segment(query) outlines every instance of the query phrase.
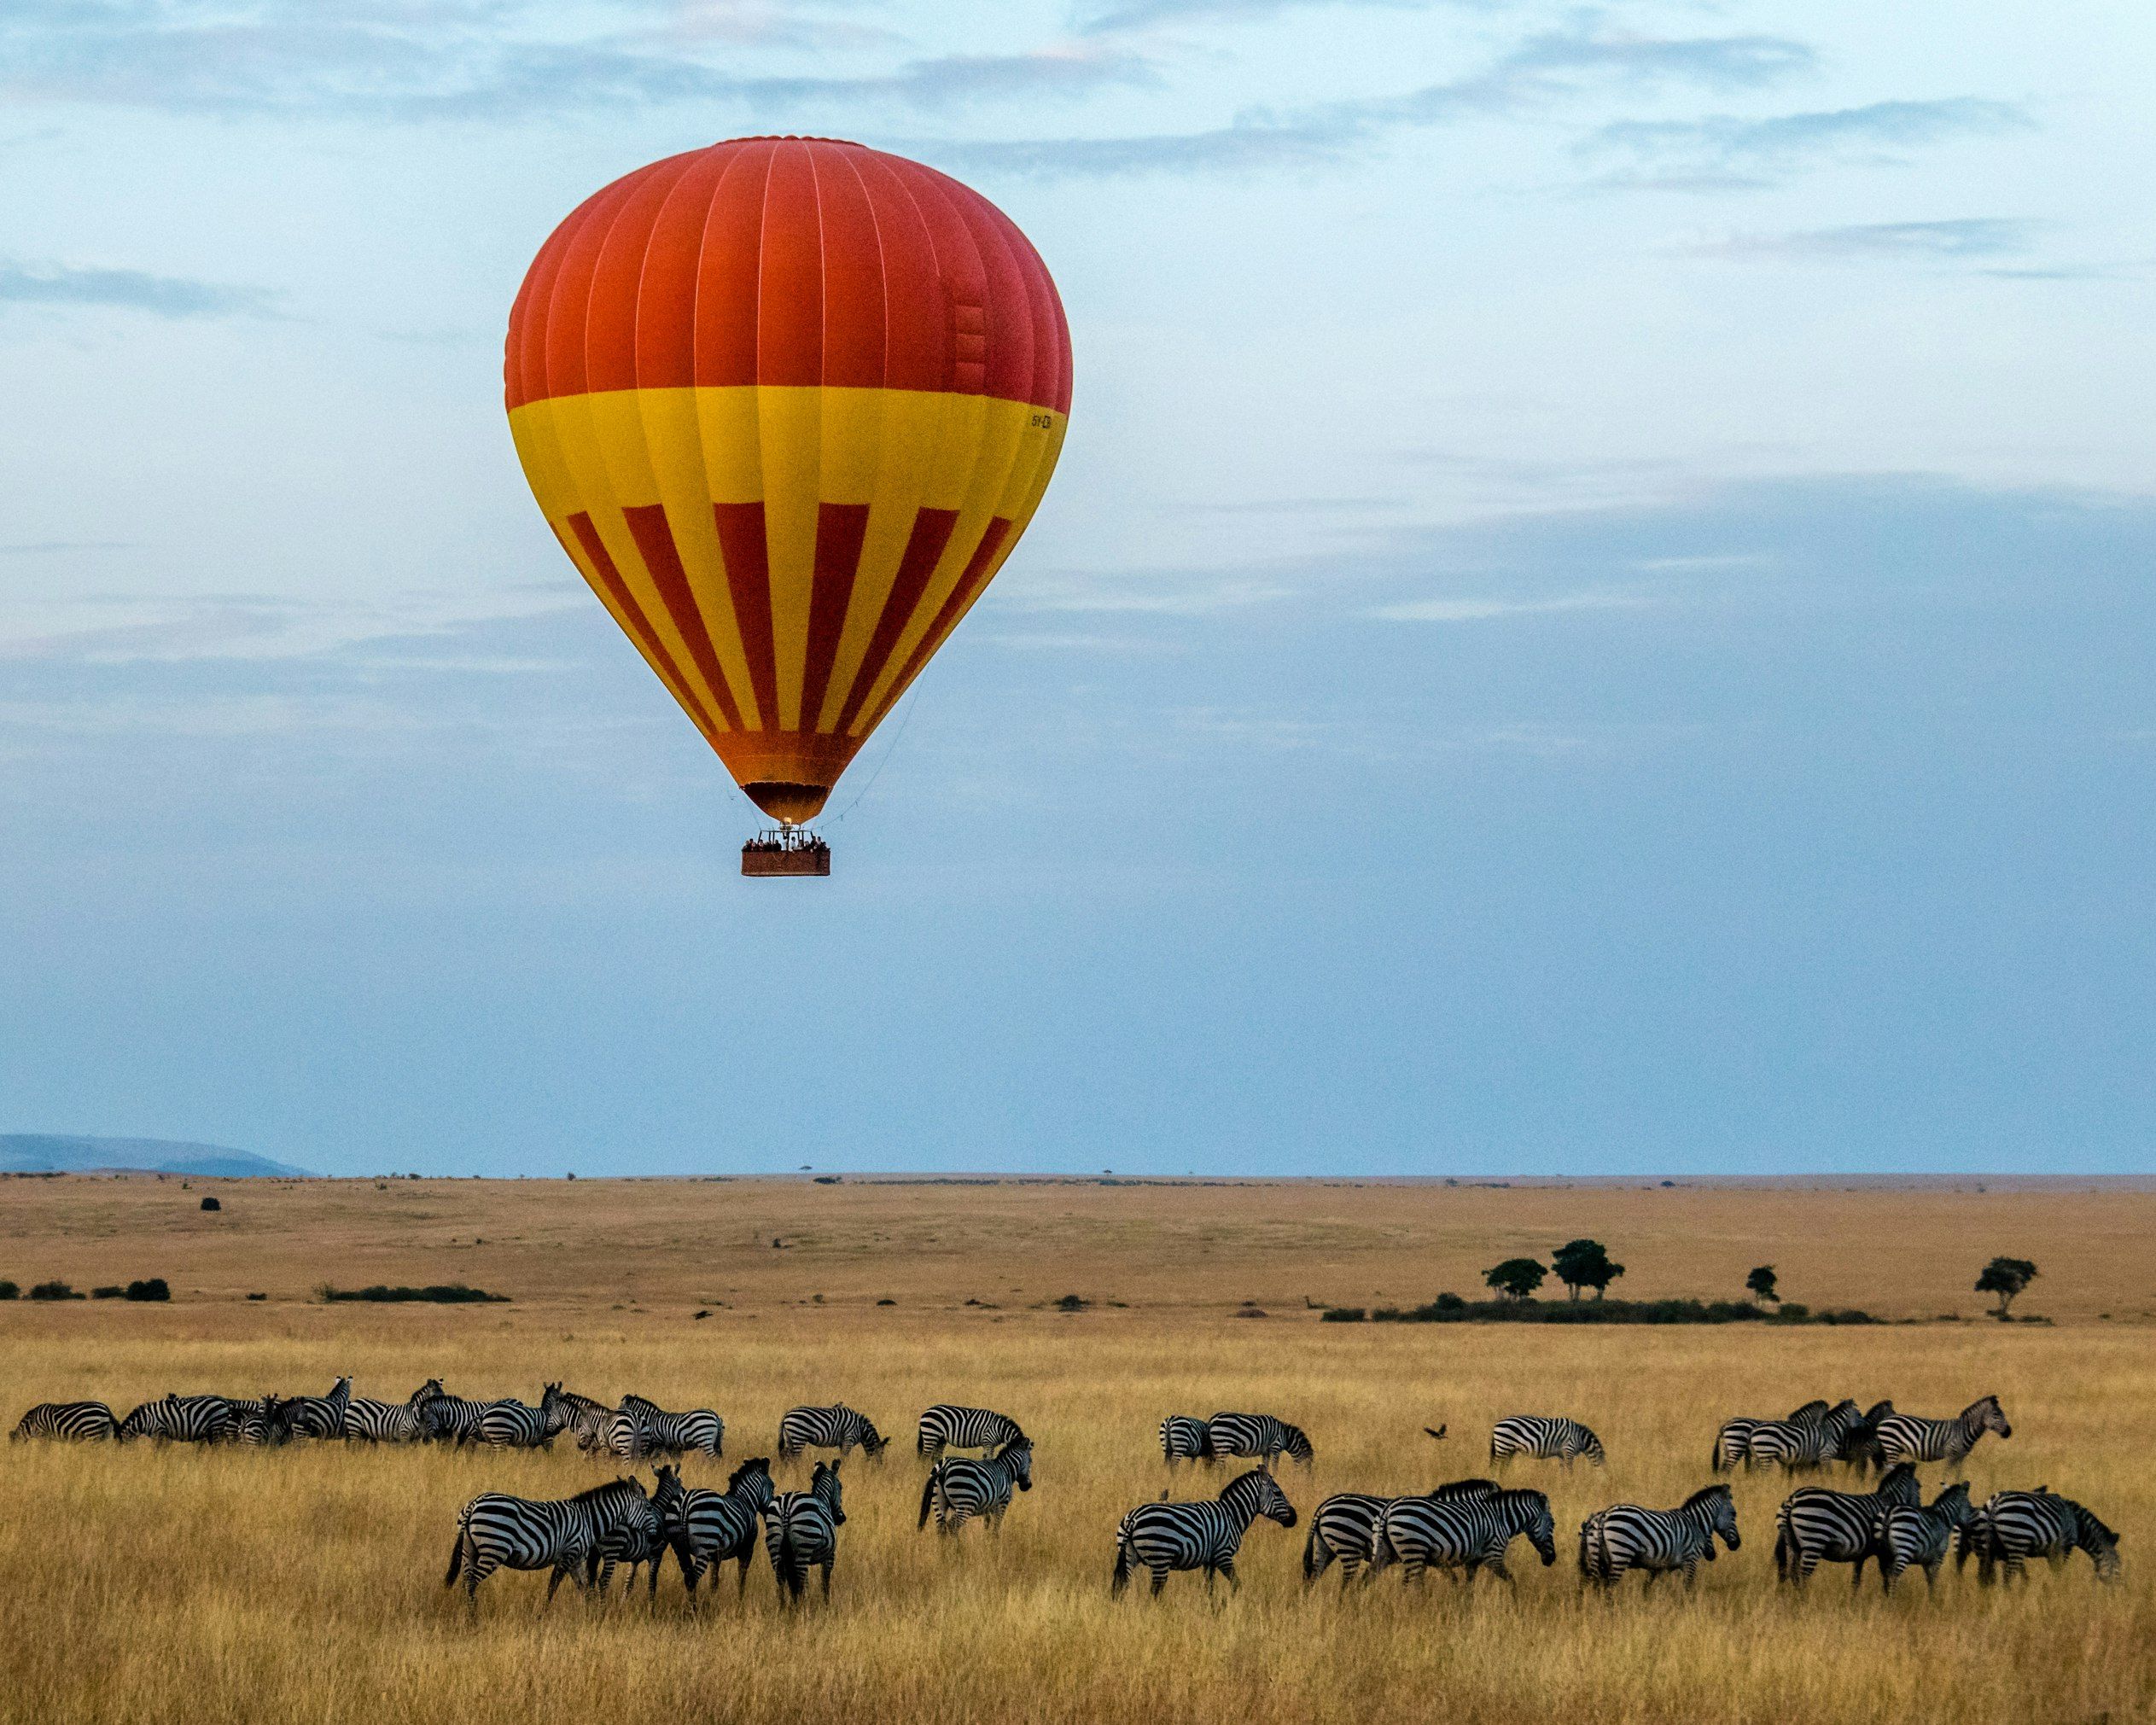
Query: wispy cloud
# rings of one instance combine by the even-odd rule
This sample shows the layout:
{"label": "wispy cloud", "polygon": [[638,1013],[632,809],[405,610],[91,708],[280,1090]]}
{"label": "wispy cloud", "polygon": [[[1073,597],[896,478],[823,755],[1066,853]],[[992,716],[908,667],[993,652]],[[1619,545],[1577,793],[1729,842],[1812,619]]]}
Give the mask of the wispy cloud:
{"label": "wispy cloud", "polygon": [[1949,219],[1857,224],[1772,234],[1739,235],[1693,248],[1696,254],[1745,261],[1832,261],[1905,259],[1945,260],[1984,259],[2025,254],[2046,224],[2035,219],[2012,218],[1964,218]]}
{"label": "wispy cloud", "polygon": [[1926,101],[1889,101],[1844,108],[1757,118],[1718,115],[1686,120],[1626,120],[1600,127],[1578,146],[1585,156],[1623,158],[1630,166],[1614,171],[1607,183],[1619,185],[1681,189],[1743,188],[1772,184],[1802,168],[1833,159],[1898,164],[1915,150],[1963,137],[1990,135],[2029,127],[2032,123],[2023,108],[2010,103],[1972,96]]}
{"label": "wispy cloud", "polygon": [[1534,598],[1488,597],[1433,598],[1398,603],[1372,609],[1366,615],[1380,621],[1424,623],[1452,623],[1481,621],[1495,619],[1577,612],[1645,609],[1659,602],[1645,593],[1596,592]]}
{"label": "wispy cloud", "polygon": [[1433,9],[1438,4],[1471,10],[1485,0],[1110,0],[1110,3],[1081,6],[1079,15],[1081,29],[1098,32],[1203,21],[1249,22],[1267,19],[1293,9],[1318,6],[1359,6],[1374,9],[1402,10]]}
{"label": "wispy cloud", "polygon": [[275,318],[280,317],[275,294],[263,288],[159,275],[128,269],[0,262],[0,305],[125,309],[169,318]]}

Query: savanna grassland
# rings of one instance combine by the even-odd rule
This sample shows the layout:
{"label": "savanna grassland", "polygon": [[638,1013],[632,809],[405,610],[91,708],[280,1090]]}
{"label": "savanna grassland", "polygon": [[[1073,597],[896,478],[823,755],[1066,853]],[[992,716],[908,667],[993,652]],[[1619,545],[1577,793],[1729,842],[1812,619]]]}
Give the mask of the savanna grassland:
{"label": "savanna grassland", "polygon": [[[163,1275],[174,1302],[0,1305],[0,1396],[9,1423],[32,1401],[95,1395],[125,1408],[166,1390],[318,1391],[350,1372],[359,1392],[400,1399],[428,1375],[463,1395],[537,1394],[547,1378],[609,1400],[627,1390],[725,1415],[727,1461],[689,1466],[705,1483],[771,1445],[784,1407],[842,1396],[898,1440],[880,1464],[854,1458],[832,1605],[782,1612],[766,1568],[690,1610],[671,1565],[656,1601],[563,1598],[541,1616],[541,1578],[504,1573],[482,1588],[475,1618],[441,1585],[458,1505],[483,1488],[562,1495],[607,1475],[574,1451],[498,1454],[296,1445],[279,1452],[16,1446],[0,1476],[0,1720],[70,1721],[653,1718],[1280,1721],[2133,1719],[2156,1716],[2156,1475],[2146,1434],[2156,1429],[2156,1195],[2145,1187],[1952,1187],[929,1185],[785,1182],[244,1182],[0,1180],[0,1277],[90,1285]],[[2124,1581],[2100,1588],[2083,1558],[2012,1594],[1957,1577],[1852,1598],[1839,1569],[1795,1597],[1772,1581],[1773,1477],[1737,1479],[1744,1548],[1704,1571],[1697,1593],[1579,1599],[1569,1541],[1586,1512],[1619,1499],[1669,1505],[1704,1482],[1717,1420],[1843,1394],[1943,1414],[1987,1392],[2002,1396],[2014,1436],[1984,1439],[1964,1470],[1975,1494],[2043,1482],[2088,1501],[2124,1536]],[[1405,1492],[1483,1468],[1489,1423],[1505,1412],[1572,1412],[1603,1435],[1608,1469],[1515,1468],[1553,1497],[1559,1566],[1513,1547],[1518,1589],[1301,1587],[1302,1529],[1253,1528],[1232,1600],[1180,1576],[1160,1603],[1107,1595],[1116,1517],[1168,1484],[1152,1434],[1162,1413],[1277,1410],[1310,1430],[1318,1465],[1285,1476],[1299,1510],[1343,1488]],[[1481,1268],[1586,1233],[1629,1268],[1616,1293],[1733,1297],[1751,1264],[1774,1263],[1786,1298],[1934,1322],[1807,1329],[1321,1325],[1308,1302],[1399,1305],[1479,1288]],[[913,1418],[941,1399],[1002,1407],[1035,1437],[1038,1483],[996,1538],[918,1533]],[[449,1281],[510,1294],[511,1304],[453,1308],[321,1304],[315,1286]],[[1969,1284],[1996,1252],[2035,1259],[2043,1273],[2019,1306],[2054,1325],[1991,1324]],[[1225,1479],[1180,1471],[1178,1496]]]}

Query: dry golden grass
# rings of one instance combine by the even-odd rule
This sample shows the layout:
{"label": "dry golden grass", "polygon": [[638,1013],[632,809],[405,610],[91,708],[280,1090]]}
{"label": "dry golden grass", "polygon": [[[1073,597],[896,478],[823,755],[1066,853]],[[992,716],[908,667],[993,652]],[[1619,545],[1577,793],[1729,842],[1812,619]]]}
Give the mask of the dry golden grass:
{"label": "dry golden grass", "polygon": [[[2156,1504],[2145,1194],[1212,1189],[448,1183],[227,1187],[224,1216],[199,1216],[173,1181],[0,1184],[9,1227],[0,1274],[90,1282],[166,1273],[175,1304],[0,1308],[0,1372],[9,1420],[28,1401],[96,1394],[122,1407],[170,1388],[292,1391],[352,1371],[362,1392],[399,1396],[434,1373],[462,1393],[536,1393],[544,1376],[609,1398],[629,1389],[726,1414],[728,1461],[768,1451],[784,1407],[842,1395],[900,1440],[882,1465],[853,1461],[834,1602],[786,1615],[760,1561],[743,1603],[726,1588],[692,1615],[670,1565],[656,1605],[563,1597],[542,1617],[543,1577],[500,1575],[483,1587],[475,1622],[441,1585],[458,1504],[482,1488],[563,1495],[603,1475],[580,1457],[299,1447],[277,1454],[19,1446],[6,1454],[0,1720],[135,1721],[452,1717],[545,1725],[575,1716],[972,1721],[1412,1719],[2127,1721],[2156,1711],[2156,1579],[2140,1549]],[[1588,1510],[1619,1499],[1669,1504],[1702,1482],[1717,1418],[1842,1393],[1938,1413],[1996,1390],[2016,1425],[2011,1442],[1986,1438],[1966,1471],[1976,1492],[2044,1482],[2085,1498],[2124,1534],[2125,1581],[2099,1588],[2084,1560],[2011,1594],[1962,1579],[1852,1599],[1839,1570],[1794,1598],[1771,1579],[1772,1479],[1738,1481],[1745,1548],[1705,1571],[1698,1594],[1579,1600],[1568,1538]],[[1506,1411],[1577,1412],[1609,1444],[1608,1470],[1518,1469],[1553,1493],[1561,1564],[1547,1572],[1516,1546],[1517,1591],[1301,1588],[1302,1530],[1253,1529],[1239,1595],[1209,1605],[1199,1580],[1177,1576],[1160,1603],[1107,1596],[1116,1518],[1165,1483],[1152,1429],[1162,1412],[1273,1407],[1309,1427],[1320,1460],[1285,1481],[1302,1511],[1335,1489],[1413,1489],[1480,1467],[1489,1420]],[[1548,1330],[1318,1325],[1300,1299],[1419,1299],[1506,1253],[1586,1231],[1632,1266],[1625,1292],[1725,1292],[1750,1262],[1776,1262],[1792,1297],[1894,1311],[1971,1310],[1975,1263],[2011,1250],[2046,1266],[2026,1303],[2077,1322],[1836,1329]],[[1037,1437],[1039,1483],[995,1540],[918,1534],[912,1419],[938,1398],[1006,1407]],[[304,1300],[311,1284],[460,1279],[513,1293],[515,1305],[467,1308],[324,1307]],[[1034,1304],[1069,1290],[1130,1303],[1064,1314]],[[1273,1318],[1229,1315],[1253,1296]]]}

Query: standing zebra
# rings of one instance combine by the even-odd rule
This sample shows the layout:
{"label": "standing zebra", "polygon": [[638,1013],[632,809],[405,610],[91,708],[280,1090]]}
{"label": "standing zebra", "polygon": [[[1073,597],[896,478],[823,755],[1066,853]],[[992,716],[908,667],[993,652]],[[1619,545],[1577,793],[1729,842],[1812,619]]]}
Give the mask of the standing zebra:
{"label": "standing zebra", "polygon": [[1957,1531],[1967,1524],[1975,1512],[1969,1501],[1967,1480],[1943,1488],[1929,1506],[1899,1504],[1886,1506],[1874,1520],[1873,1553],[1879,1566],[1883,1591],[1891,1593],[1897,1581],[1911,1565],[1922,1565],[1929,1589],[1935,1590],[1938,1570]]}
{"label": "standing zebra", "polygon": [[541,1404],[535,1408],[515,1398],[505,1398],[486,1405],[477,1423],[476,1439],[495,1448],[536,1448],[548,1445],[568,1422],[568,1412],[560,1400],[562,1384],[551,1382],[544,1387]]}
{"label": "standing zebra", "polygon": [[649,1565],[648,1598],[656,1598],[659,1571],[668,1547],[661,1515],[650,1501],[632,1501],[625,1495],[619,1513],[603,1530],[594,1553],[598,1566],[596,1579],[596,1590],[603,1601],[618,1564],[628,1564],[624,1593],[632,1592],[638,1567]]}
{"label": "standing zebra", "polygon": [[836,1530],[844,1524],[840,1475],[841,1462],[817,1462],[809,1490],[782,1493],[764,1504],[761,1510],[767,1553],[783,1599],[791,1605],[801,1600],[809,1568],[819,1568],[822,1595],[828,1600],[836,1547]]}
{"label": "standing zebra", "polygon": [[572,1435],[580,1450],[589,1452],[596,1447],[594,1437],[615,1415],[615,1410],[603,1402],[563,1388],[556,1398],[562,1410],[562,1420],[560,1431]]}
{"label": "standing zebra", "polygon": [[989,1409],[941,1404],[928,1408],[920,1417],[917,1448],[919,1454],[933,1460],[941,1457],[946,1449],[960,1448],[994,1451],[1023,1439],[1025,1436],[1018,1423],[1006,1415]]}
{"label": "standing zebra", "polygon": [[1860,1419],[1843,1435],[1835,1459],[1851,1464],[1860,1475],[1869,1471],[1883,1471],[1887,1465],[1879,1446],[1879,1430],[1885,1419],[1896,1412],[1892,1400],[1882,1400],[1866,1411]]}
{"label": "standing zebra", "polygon": [[1853,1400],[1845,1399],[1832,1409],[1815,1416],[1808,1413],[1785,1421],[1768,1421],[1757,1424],[1747,1442],[1747,1465],[1777,1465],[1787,1471],[1816,1468],[1838,1454],[1846,1434],[1860,1424],[1863,1416]]}
{"label": "standing zebra", "polygon": [[1581,1525],[1579,1559],[1582,1582],[1612,1588],[1630,1569],[1645,1571],[1649,1591],[1664,1573],[1681,1570],[1687,1590],[1694,1585],[1699,1564],[1715,1559],[1715,1540],[1718,1535],[1729,1552],[1738,1550],[1740,1542],[1730,1486],[1727,1483],[1710,1485],[1692,1495],[1681,1506],[1664,1512],[1623,1503],[1595,1512]]}
{"label": "standing zebra", "polygon": [[2034,1492],[2013,1490],[1998,1493],[1987,1501],[1963,1529],[1956,1569],[1972,1550],[1978,1559],[1978,1580],[1988,1586],[1995,1580],[1996,1566],[2003,1564],[2007,1582],[2026,1579],[2025,1566],[2030,1558],[2042,1557],[2055,1569],[2062,1567],[2076,1548],[2088,1552],[2100,1581],[2114,1582],[2121,1575],[2118,1535],[2079,1503],[2041,1487]]}
{"label": "standing zebra", "polygon": [[424,1436],[422,1413],[425,1404],[443,1393],[439,1379],[429,1379],[401,1404],[368,1398],[352,1398],[347,1405],[343,1430],[346,1439],[372,1442],[411,1442]]}
{"label": "standing zebra", "polygon": [[1178,1459],[1196,1462],[1216,1460],[1209,1448],[1208,1422],[1202,1418],[1171,1413],[1162,1419],[1159,1429],[1159,1441],[1166,1464],[1171,1470]]}
{"label": "standing zebra", "polygon": [[1260,1467],[1232,1479],[1214,1501],[1145,1503],[1128,1512],[1119,1523],[1116,1535],[1117,1552],[1111,1591],[1120,1596],[1136,1568],[1151,1571],[1151,1595],[1158,1596],[1170,1571],[1203,1569],[1209,1594],[1216,1576],[1225,1576],[1232,1589],[1239,1586],[1233,1565],[1241,1542],[1252,1521],[1261,1515],[1290,1529],[1297,1524],[1297,1512],[1272,1475]]}
{"label": "standing zebra", "polygon": [[808,1448],[837,1448],[842,1461],[857,1445],[873,1459],[880,1456],[888,1445],[871,1421],[841,1402],[826,1407],[795,1407],[781,1417],[778,1452],[782,1460],[795,1460]]}
{"label": "standing zebra", "polygon": [[192,1396],[183,1397],[169,1392],[163,1400],[140,1404],[116,1427],[115,1437],[123,1442],[141,1436],[161,1442],[215,1443],[229,1436],[233,1419],[230,1406],[224,1398],[214,1396]]}
{"label": "standing zebra", "polygon": [[[1750,1466],[1750,1437],[1761,1426],[1773,1422],[1763,1419],[1739,1417],[1726,1421],[1717,1432],[1710,1464],[1715,1472],[1731,1471],[1740,1463]],[[1826,1415],[1829,1404],[1822,1400],[1815,1400],[1793,1409],[1786,1418],[1792,1423]]]}
{"label": "standing zebra", "polygon": [[[1303,1559],[1305,1586],[1314,1584],[1335,1560],[1343,1567],[1343,1593],[1365,1567],[1374,1564],[1377,1536],[1384,1513],[1399,1500],[1390,1497],[1349,1493],[1334,1495],[1321,1502],[1313,1515]],[[1436,1489],[1431,1496],[1500,1490],[1495,1481],[1475,1479],[1457,1481]]]}
{"label": "standing zebra", "polygon": [[1853,1564],[1852,1587],[1859,1586],[1864,1561],[1873,1553],[1873,1530],[1879,1515],[1891,1506],[1916,1504],[1920,1498],[1914,1466],[1901,1462],[1889,1471],[1872,1494],[1848,1494],[1818,1487],[1803,1487],[1786,1497],[1776,1512],[1775,1565],[1779,1581],[1804,1583],[1821,1561]]}
{"label": "standing zebra", "polygon": [[498,1567],[526,1571],[552,1569],[545,1600],[550,1605],[562,1580],[574,1576],[582,1588],[597,1568],[602,1541],[619,1522],[640,1520],[650,1508],[641,1482],[628,1478],[595,1487],[567,1500],[530,1500],[490,1492],[470,1500],[459,1512],[457,1535],[444,1585],[453,1585],[463,1571],[469,1600],[475,1605],[478,1584]]}
{"label": "standing zebra", "polygon": [[974,1516],[986,1516],[991,1533],[999,1533],[1002,1518],[1011,1504],[1014,1490],[1030,1491],[1032,1441],[1021,1434],[985,1460],[946,1455],[933,1466],[924,1484],[917,1528],[925,1527],[933,1507],[940,1534],[956,1534]]}
{"label": "standing zebra", "polygon": [[284,1443],[294,1434],[291,1416],[292,1403],[272,1395],[253,1399],[226,1398],[230,1418],[225,1435],[228,1441],[257,1446]]}
{"label": "standing zebra", "polygon": [[1268,1414],[1216,1412],[1207,1423],[1207,1454],[1216,1460],[1232,1457],[1255,1459],[1269,1472],[1282,1454],[1306,1468],[1314,1465],[1314,1448],[1301,1427]]}
{"label": "standing zebra", "polygon": [[11,1442],[32,1439],[51,1439],[65,1441],[91,1441],[114,1438],[118,1425],[110,1407],[98,1401],[79,1401],[68,1402],[44,1403],[33,1407],[25,1413],[9,1435]]}
{"label": "standing zebra", "polygon": [[1462,1569],[1468,1582],[1484,1567],[1510,1584],[1513,1580],[1505,1565],[1505,1553],[1514,1536],[1527,1536],[1546,1568],[1555,1562],[1554,1524],[1547,1495],[1538,1490],[1493,1489],[1490,1481],[1462,1481],[1427,1495],[1396,1500],[1379,1521],[1372,1566],[1381,1569],[1397,1560],[1403,1565],[1403,1584],[1419,1584],[1428,1566]]}
{"label": "standing zebra", "polygon": [[[696,1454],[715,1458],[723,1454],[724,1422],[714,1411],[705,1407],[672,1413],[637,1395],[624,1396],[616,1415],[629,1415],[635,1422],[633,1442],[637,1455]],[[613,1426],[609,1426],[609,1440],[619,1442]]]}
{"label": "standing zebra", "polygon": [[327,1396],[304,1396],[283,1399],[282,1409],[289,1435],[313,1438],[342,1437],[350,1399],[353,1378],[347,1375],[337,1379]]}
{"label": "standing zebra", "polygon": [[491,1403],[439,1392],[417,1405],[422,1439],[431,1442],[446,1439],[460,1448],[466,1442],[478,1441],[480,1423]]}
{"label": "standing zebra", "polygon": [[1606,1457],[1601,1442],[1591,1430],[1580,1422],[1564,1417],[1513,1415],[1498,1420],[1493,1429],[1490,1445],[1491,1461],[1502,1462],[1516,1455],[1559,1460],[1568,1466],[1583,1454],[1596,1466],[1605,1466]]}
{"label": "standing zebra", "polygon": [[1882,1463],[1944,1461],[1950,1466],[1959,1466],[1986,1431],[1995,1432],[2003,1439],[2011,1437],[2012,1429],[1996,1396],[1985,1396],[1950,1419],[1933,1419],[1899,1413],[1881,1419],[1875,1437]]}
{"label": "standing zebra", "polygon": [[738,1562],[739,1592],[744,1592],[749,1565],[759,1547],[762,1508],[775,1497],[766,1458],[746,1461],[730,1476],[725,1491],[681,1487],[677,1468],[663,1466],[656,1469],[658,1485],[652,1500],[661,1518],[663,1529],[682,1570],[688,1593],[693,1596],[704,1574],[731,1559]]}

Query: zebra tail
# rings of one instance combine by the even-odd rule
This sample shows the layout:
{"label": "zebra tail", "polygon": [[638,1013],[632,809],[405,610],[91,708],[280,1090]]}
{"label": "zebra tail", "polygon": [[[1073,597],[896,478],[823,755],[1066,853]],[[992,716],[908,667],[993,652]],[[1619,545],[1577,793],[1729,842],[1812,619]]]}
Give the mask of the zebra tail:
{"label": "zebra tail", "polygon": [[1714,1440],[1710,1459],[1710,1471],[1718,1474],[1725,1470],[1723,1453],[1724,1448],[1722,1435],[1718,1431]]}
{"label": "zebra tail", "polygon": [[453,1585],[459,1575],[463,1561],[468,1528],[469,1511],[460,1513],[457,1532],[444,1583],[445,1587]]}
{"label": "zebra tail", "polygon": [[1111,1595],[1121,1595],[1127,1588],[1131,1574],[1131,1553],[1126,1528],[1119,1525],[1116,1536],[1117,1553],[1111,1584]]}
{"label": "zebra tail", "polygon": [[925,1482],[920,1504],[917,1530],[926,1527],[938,1483],[940,1467],[932,1469]]}
{"label": "zebra tail", "polygon": [[1306,1583],[1313,1580],[1318,1572],[1318,1550],[1321,1536],[1320,1530],[1314,1517],[1302,1558],[1302,1573]]}
{"label": "zebra tail", "polygon": [[1392,1541],[1390,1529],[1388,1523],[1381,1521],[1373,1543],[1369,1568],[1372,1572],[1388,1566],[1396,1559],[1397,1553]]}

